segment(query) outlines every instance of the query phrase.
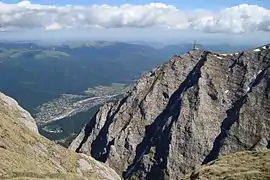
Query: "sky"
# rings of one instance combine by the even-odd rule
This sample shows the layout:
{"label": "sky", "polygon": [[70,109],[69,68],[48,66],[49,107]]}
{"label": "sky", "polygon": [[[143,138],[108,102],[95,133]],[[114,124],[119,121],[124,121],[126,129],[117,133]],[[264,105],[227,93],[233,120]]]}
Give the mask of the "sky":
{"label": "sky", "polygon": [[270,5],[269,0],[252,0],[248,1],[240,0],[196,0],[190,1],[173,0],[167,1],[163,0],[156,2],[149,0],[91,0],[35,0],[29,1],[7,0],[0,0],[0,39],[47,39],[71,39],[116,40],[153,41],[190,41],[196,38],[203,41],[235,43],[243,42],[260,43],[270,42]]}
{"label": "sky", "polygon": [[[160,0],[155,2],[173,5],[177,7],[177,8],[186,9],[207,9],[209,10],[220,9],[228,7],[235,6],[241,4],[252,4],[264,7],[270,9],[270,4],[268,0],[193,0],[192,2],[184,0]],[[124,4],[137,4],[135,5],[144,4],[148,4],[154,2],[151,0],[31,0],[32,3],[48,5],[64,5],[68,4],[77,5],[83,5],[104,4],[108,4],[112,5],[117,6]],[[20,1],[18,0],[2,0],[2,2],[9,3],[16,3]]]}

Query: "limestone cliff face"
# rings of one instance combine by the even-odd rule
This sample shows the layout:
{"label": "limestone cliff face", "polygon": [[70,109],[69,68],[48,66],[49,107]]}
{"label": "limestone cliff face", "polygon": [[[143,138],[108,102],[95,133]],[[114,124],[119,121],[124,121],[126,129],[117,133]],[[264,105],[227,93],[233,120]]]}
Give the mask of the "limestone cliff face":
{"label": "limestone cliff face", "polygon": [[198,164],[206,164],[222,155],[245,150],[264,150],[270,147],[270,134],[270,46],[266,45],[252,50],[234,53],[217,53],[201,50],[195,50],[183,55],[175,56],[165,64],[159,66],[143,76],[120,102],[104,104],[96,114],[73,142],[70,147],[71,149],[91,155],[96,159],[107,164],[112,167],[126,179],[171,179],[176,180],[180,179]]}
{"label": "limestone cliff face", "polygon": [[0,179],[68,179],[72,180],[81,179],[100,180],[98,179],[115,180],[120,180],[121,178],[117,175],[115,171],[102,163],[97,161],[90,157],[82,154],[77,154],[58,145],[44,138],[38,134],[37,127],[34,120],[29,113],[21,108],[15,100],[3,94],[0,94]]}

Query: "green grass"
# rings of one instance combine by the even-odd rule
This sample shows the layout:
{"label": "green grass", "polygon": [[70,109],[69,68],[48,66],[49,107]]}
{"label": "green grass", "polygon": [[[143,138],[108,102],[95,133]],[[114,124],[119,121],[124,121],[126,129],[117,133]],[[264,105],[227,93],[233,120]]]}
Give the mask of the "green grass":
{"label": "green grass", "polygon": [[4,53],[5,57],[17,58],[21,57],[25,55],[33,55],[33,58],[36,59],[56,58],[66,57],[70,56],[69,54],[64,52],[58,51],[49,50],[33,49],[10,49],[8,50],[4,50],[5,54]]}
{"label": "green grass", "polygon": [[35,55],[35,59],[40,59],[53,58],[57,58],[66,57],[70,56],[70,55],[64,52],[56,51],[42,51],[41,54]]}
{"label": "green grass", "polygon": [[191,175],[186,177],[185,179],[199,179],[204,180],[213,179],[217,180],[221,179],[240,180],[266,180],[270,179],[270,150],[262,152],[253,152],[249,151],[241,152],[236,153],[221,157],[215,161],[209,163],[194,171]]}
{"label": "green grass", "polygon": [[82,179],[76,170],[79,168],[78,161],[79,159],[83,159],[88,162],[93,169],[83,172],[83,177],[87,177],[87,179],[101,179],[98,175],[103,171],[107,171],[103,173],[108,173],[107,169],[103,165],[89,157],[85,157],[62,147],[29,130],[21,121],[26,121],[26,119],[19,120],[22,116],[18,110],[9,106],[0,98],[0,133],[1,137],[0,144],[0,179],[46,179],[70,179]]}

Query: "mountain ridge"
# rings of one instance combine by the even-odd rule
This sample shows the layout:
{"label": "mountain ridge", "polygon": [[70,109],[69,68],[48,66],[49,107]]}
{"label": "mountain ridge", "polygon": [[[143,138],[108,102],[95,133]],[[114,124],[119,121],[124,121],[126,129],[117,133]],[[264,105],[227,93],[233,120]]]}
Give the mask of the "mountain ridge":
{"label": "mountain ridge", "polygon": [[197,164],[206,164],[222,155],[245,150],[261,150],[269,148],[270,139],[269,134],[270,128],[269,89],[270,45],[265,45],[254,49],[232,53],[219,53],[202,50],[192,50],[185,54],[173,56],[169,61],[155,68],[141,77],[131,91],[127,92],[123,99],[115,103],[107,103],[93,116],[90,122],[82,131],[69,147],[71,149],[91,155],[96,159],[106,163],[122,175],[124,179],[154,179],[182,179],[185,174]]}

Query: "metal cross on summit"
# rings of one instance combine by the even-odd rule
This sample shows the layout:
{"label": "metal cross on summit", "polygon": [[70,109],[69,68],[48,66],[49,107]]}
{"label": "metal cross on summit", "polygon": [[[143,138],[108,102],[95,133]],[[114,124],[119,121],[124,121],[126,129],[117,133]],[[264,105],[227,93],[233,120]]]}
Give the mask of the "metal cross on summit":
{"label": "metal cross on summit", "polygon": [[198,50],[199,49],[196,45],[196,40],[194,40],[194,42],[192,50]]}

